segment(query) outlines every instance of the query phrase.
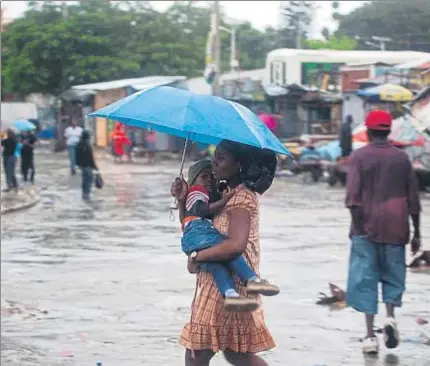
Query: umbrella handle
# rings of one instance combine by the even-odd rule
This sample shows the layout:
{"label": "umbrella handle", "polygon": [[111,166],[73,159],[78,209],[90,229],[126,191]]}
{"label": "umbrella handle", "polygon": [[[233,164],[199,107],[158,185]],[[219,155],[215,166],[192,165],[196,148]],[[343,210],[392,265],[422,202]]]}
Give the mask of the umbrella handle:
{"label": "umbrella handle", "polygon": [[[181,163],[180,169],[179,176],[182,180],[183,177],[183,171],[185,160],[186,153],[189,141],[189,133],[188,133],[185,141],[184,146]],[[170,220],[173,221],[175,220],[174,210],[178,210],[178,201],[176,197],[173,200],[173,201],[170,206]]]}
{"label": "umbrella handle", "polygon": [[183,176],[183,171],[185,160],[186,153],[189,141],[189,133],[187,133],[187,136],[185,141],[184,146],[181,163],[179,176],[182,180]]}

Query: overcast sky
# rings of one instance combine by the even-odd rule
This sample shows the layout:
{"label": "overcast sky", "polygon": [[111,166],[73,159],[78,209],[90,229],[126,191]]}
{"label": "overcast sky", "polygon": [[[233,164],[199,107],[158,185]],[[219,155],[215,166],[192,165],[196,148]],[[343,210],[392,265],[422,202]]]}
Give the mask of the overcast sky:
{"label": "overcast sky", "polygon": [[[233,18],[251,22],[256,27],[261,29],[268,25],[277,27],[281,13],[279,11],[281,1],[219,1],[227,16]],[[316,13],[312,34],[313,37],[317,36],[323,27],[328,27],[333,30],[334,22],[330,19],[331,13],[331,1],[317,1],[318,10]],[[6,1],[2,0],[1,5],[2,9],[5,9],[5,18],[13,19],[22,15],[27,7],[27,1]],[[366,1],[340,1],[340,13],[346,13],[362,5]],[[166,10],[175,1],[150,1],[155,9],[162,11]]]}

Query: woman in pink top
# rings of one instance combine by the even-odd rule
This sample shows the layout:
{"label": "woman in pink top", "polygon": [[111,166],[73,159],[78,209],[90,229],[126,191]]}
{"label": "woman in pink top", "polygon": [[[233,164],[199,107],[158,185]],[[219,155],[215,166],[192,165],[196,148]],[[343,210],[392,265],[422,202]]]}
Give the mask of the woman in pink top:
{"label": "woman in pink top", "polygon": [[157,136],[155,131],[149,130],[148,130],[145,136],[145,140],[148,151],[148,164],[154,164],[155,162],[155,158],[156,146]]}
{"label": "woman in pink top", "polygon": [[278,127],[278,122],[274,115],[272,114],[264,113],[260,113],[258,116],[263,123],[276,135],[276,134]]}

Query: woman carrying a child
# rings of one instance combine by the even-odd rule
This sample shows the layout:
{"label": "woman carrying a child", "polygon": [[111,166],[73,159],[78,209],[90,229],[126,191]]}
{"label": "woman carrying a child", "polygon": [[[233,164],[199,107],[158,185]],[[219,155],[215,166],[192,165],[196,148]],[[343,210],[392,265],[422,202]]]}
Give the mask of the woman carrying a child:
{"label": "woman carrying a child", "polygon": [[[234,190],[234,194],[224,195],[224,201],[220,206],[220,211],[214,214],[213,223],[216,230],[225,236],[223,241],[210,247],[192,253],[188,258],[188,268],[191,273],[197,273],[199,290],[192,307],[192,319],[184,328],[180,338],[180,344],[186,348],[185,366],[207,366],[217,351],[223,351],[228,362],[233,365],[263,366],[268,364],[255,354],[275,347],[275,343],[266,325],[258,291],[247,291],[247,284],[241,283],[236,276],[235,289],[245,301],[243,311],[232,311],[227,307],[225,294],[221,294],[212,274],[206,268],[207,264],[233,261],[242,255],[253,272],[259,277],[260,246],[259,239],[259,206],[257,193],[263,193],[271,186],[276,168],[276,157],[274,153],[223,140],[217,147],[212,167],[213,176],[217,182],[226,181],[228,188]],[[171,194],[179,199],[182,215],[186,212],[186,205],[188,186],[184,181],[176,179],[171,188]],[[250,307],[247,301],[256,302],[258,307]],[[202,268],[198,271],[199,263]]]}

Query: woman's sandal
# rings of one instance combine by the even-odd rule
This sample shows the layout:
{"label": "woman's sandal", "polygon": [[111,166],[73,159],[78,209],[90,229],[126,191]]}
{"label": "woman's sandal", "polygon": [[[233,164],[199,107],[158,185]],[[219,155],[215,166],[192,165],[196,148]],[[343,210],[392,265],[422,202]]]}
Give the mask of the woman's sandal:
{"label": "woman's sandal", "polygon": [[252,311],[256,310],[259,306],[259,304],[256,299],[244,297],[245,296],[242,296],[238,297],[229,297],[225,298],[223,307],[225,311],[237,312],[241,312]]}
{"label": "woman's sandal", "polygon": [[245,287],[246,292],[249,294],[260,294],[266,296],[273,296],[278,295],[280,291],[279,287],[269,283],[267,280],[260,279],[259,281],[248,281]]}

